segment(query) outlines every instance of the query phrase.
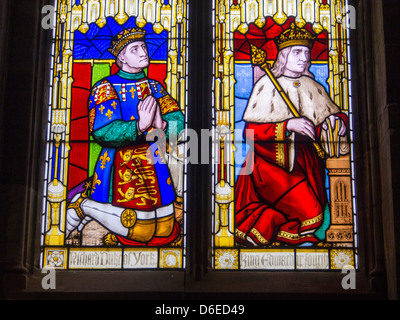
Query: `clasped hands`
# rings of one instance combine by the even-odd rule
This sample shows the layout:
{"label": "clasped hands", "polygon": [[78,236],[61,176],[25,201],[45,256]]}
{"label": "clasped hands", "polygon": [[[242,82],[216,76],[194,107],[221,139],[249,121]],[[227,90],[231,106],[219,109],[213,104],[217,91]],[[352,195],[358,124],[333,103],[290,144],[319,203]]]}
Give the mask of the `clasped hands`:
{"label": "clasped hands", "polygon": [[[290,132],[295,132],[308,137],[314,141],[316,140],[315,134],[315,127],[313,123],[308,119],[304,117],[299,118],[295,118],[291,119],[287,122],[287,130]],[[332,129],[335,130],[336,120],[339,120],[338,124],[339,126],[339,130],[338,132],[339,136],[345,136],[347,132],[347,128],[344,121],[336,115],[330,115],[322,125],[322,129],[326,131],[328,130],[328,126],[327,121],[330,121]]]}
{"label": "clasped hands", "polygon": [[138,128],[142,133],[147,131],[151,127],[158,129],[164,130],[167,124],[162,118],[160,106],[157,101],[153,96],[147,96],[144,100],[140,101],[138,105],[138,114],[139,118],[138,123]]}

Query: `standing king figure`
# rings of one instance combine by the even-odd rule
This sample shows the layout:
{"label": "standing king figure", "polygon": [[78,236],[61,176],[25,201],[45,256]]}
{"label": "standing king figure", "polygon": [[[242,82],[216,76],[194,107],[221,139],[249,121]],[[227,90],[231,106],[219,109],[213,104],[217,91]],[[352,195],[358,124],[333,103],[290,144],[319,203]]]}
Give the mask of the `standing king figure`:
{"label": "standing king figure", "polygon": [[112,39],[109,51],[116,57],[116,62],[120,70],[116,73],[94,84],[88,103],[89,115],[89,131],[94,139],[102,148],[90,184],[90,189],[74,197],[67,210],[66,237],[77,228],[80,232],[87,222],[94,219],[110,231],[105,240],[107,244],[115,244],[119,242],[126,245],[165,245],[175,240],[179,234],[179,226],[175,219],[174,208],[175,192],[163,149],[158,142],[150,142],[145,138],[152,132],[162,133],[167,140],[171,134],[177,135],[184,127],[184,117],[176,101],[168,94],[160,83],[146,77],[144,71],[149,65],[149,58],[147,46],[145,42],[145,30],[138,28],[131,28],[121,32]]}
{"label": "standing king figure", "polygon": [[[255,140],[254,151],[250,152],[246,161],[253,161],[252,172],[244,172],[247,165],[243,167],[236,185],[236,202],[235,229],[236,241],[247,246],[268,246],[283,243],[291,245],[321,242],[315,233],[321,226],[324,220],[324,213],[328,207],[325,180],[326,161],[318,155],[313,143],[319,142],[328,157],[337,157],[348,153],[347,131],[348,125],[348,118],[330,98],[323,86],[315,80],[313,74],[308,70],[311,64],[310,53],[316,37],[304,28],[299,28],[294,24],[274,40],[279,52],[271,71],[286,95],[295,107],[300,117],[295,117],[273,83],[269,75],[260,76],[254,87],[243,117],[246,123],[244,135]],[[261,69],[255,66],[255,75],[260,75]]]}

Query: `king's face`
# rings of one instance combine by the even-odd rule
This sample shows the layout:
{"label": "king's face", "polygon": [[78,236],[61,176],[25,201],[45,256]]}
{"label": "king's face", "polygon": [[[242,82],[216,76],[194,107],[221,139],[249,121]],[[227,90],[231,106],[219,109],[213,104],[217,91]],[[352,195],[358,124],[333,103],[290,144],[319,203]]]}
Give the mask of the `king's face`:
{"label": "king's face", "polygon": [[130,43],[123,52],[121,52],[118,58],[122,63],[123,67],[122,68],[124,71],[136,73],[136,72],[140,72],[145,68],[149,66],[149,59],[147,46],[144,41],[135,41],[137,42]]}
{"label": "king's face", "polygon": [[286,69],[292,73],[297,73],[301,74],[305,71],[310,60],[310,50],[308,47],[304,46],[293,46],[287,58]]}

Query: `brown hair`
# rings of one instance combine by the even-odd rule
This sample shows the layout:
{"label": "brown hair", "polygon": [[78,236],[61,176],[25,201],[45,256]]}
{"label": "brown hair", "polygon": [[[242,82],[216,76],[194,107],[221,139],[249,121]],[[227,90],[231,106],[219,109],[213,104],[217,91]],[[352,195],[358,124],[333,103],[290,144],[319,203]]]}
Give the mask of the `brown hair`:
{"label": "brown hair", "polygon": [[125,54],[127,49],[127,47],[125,47],[118,55],[116,58],[116,63],[119,68],[122,69],[122,63],[119,59],[119,57],[121,54]]}

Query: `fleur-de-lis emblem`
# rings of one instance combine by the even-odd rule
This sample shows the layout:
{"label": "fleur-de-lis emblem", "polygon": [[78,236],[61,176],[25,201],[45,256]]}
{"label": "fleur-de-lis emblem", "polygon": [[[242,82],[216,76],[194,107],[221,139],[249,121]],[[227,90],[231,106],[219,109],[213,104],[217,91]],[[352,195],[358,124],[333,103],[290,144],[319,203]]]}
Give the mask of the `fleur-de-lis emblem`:
{"label": "fleur-de-lis emblem", "polygon": [[99,110],[101,113],[102,115],[105,108],[102,104],[99,108]]}
{"label": "fleur-de-lis emblem", "polygon": [[129,92],[131,93],[132,97],[133,100],[135,98],[135,94],[136,90],[135,91],[134,86],[132,86],[130,91]]}
{"label": "fleur-de-lis emblem", "polygon": [[95,172],[93,177],[93,181],[92,194],[94,193],[97,185],[101,185],[101,181],[98,178],[98,176],[96,172]]}
{"label": "fleur-de-lis emblem", "polygon": [[109,109],[105,115],[111,120],[113,114],[114,113],[110,110]]}
{"label": "fleur-de-lis emblem", "polygon": [[108,151],[106,150],[104,154],[100,157],[101,165],[101,169],[104,170],[107,163],[108,162],[111,160],[109,156],[108,158]]}

